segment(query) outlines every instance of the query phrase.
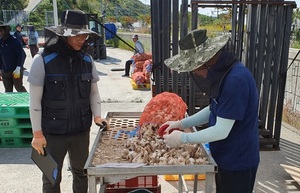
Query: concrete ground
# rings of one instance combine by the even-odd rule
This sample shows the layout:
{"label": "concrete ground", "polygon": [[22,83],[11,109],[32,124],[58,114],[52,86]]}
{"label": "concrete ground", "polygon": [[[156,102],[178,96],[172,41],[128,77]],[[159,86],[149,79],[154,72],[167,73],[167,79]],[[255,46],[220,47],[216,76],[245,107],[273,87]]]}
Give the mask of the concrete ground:
{"label": "concrete ground", "polygon": [[[133,52],[112,48],[107,48],[107,59],[95,63],[100,77],[99,87],[102,103],[102,115],[105,116],[106,112],[142,112],[145,106],[151,98],[151,91],[139,90],[133,90],[130,83],[130,79],[122,77],[123,71],[111,71],[111,69],[124,68],[125,61],[130,58]],[[279,164],[285,164],[300,167],[300,156],[299,152],[300,146],[300,131],[285,124],[282,124],[280,148],[280,151],[260,151],[261,159],[254,191],[256,193],[300,193],[300,186]],[[30,158],[31,148],[0,148],[0,193],[37,193],[42,192],[41,172]],[[61,185],[62,193],[67,193],[72,192],[72,176],[71,172],[67,170],[68,163],[66,159],[63,171],[63,179]],[[162,187],[161,193],[173,193],[178,192],[178,182],[168,182],[164,181],[161,175],[159,181]],[[27,77],[30,69],[32,60],[28,49],[25,49],[27,56],[25,66],[27,69],[24,74],[24,86],[28,89]],[[91,147],[99,128],[93,125],[91,129]],[[189,192],[192,192],[192,182],[187,182]],[[199,184],[199,192],[203,192],[203,180]],[[4,87],[0,81],[0,92],[4,92]]]}

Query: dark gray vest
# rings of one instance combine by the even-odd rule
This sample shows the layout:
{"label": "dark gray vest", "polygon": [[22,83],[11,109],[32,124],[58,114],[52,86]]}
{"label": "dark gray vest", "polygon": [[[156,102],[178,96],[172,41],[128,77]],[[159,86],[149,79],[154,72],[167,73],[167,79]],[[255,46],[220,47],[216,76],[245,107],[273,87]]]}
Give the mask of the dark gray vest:
{"label": "dark gray vest", "polygon": [[44,89],[42,101],[42,126],[43,132],[50,134],[69,135],[74,135],[89,130],[92,123],[92,114],[90,106],[90,98],[92,75],[92,63],[91,58],[87,55],[78,56],[77,58],[72,58],[54,53],[49,53],[43,52],[42,55],[44,59],[45,75]]}

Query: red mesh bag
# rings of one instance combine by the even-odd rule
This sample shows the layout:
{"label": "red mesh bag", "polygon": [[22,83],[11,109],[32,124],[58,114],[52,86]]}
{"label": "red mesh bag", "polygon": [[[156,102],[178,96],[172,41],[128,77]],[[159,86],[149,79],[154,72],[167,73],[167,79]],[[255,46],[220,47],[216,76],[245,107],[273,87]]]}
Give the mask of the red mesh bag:
{"label": "red mesh bag", "polygon": [[153,67],[152,60],[150,59],[148,60],[146,60],[143,65],[143,70],[144,74],[151,74],[152,70],[152,65]]}
{"label": "red mesh bag", "polygon": [[187,107],[186,103],[183,101],[181,97],[174,93],[167,92],[163,92],[153,97],[145,107],[139,121],[139,126],[141,126],[144,124],[152,123],[157,124],[159,126],[167,121],[174,121],[182,119],[186,116],[185,115]]}
{"label": "red mesh bag", "polygon": [[144,61],[150,59],[152,59],[152,54],[150,53],[145,53],[143,54],[137,54],[132,57],[134,60],[134,62],[140,61]]}
{"label": "red mesh bag", "polygon": [[135,67],[133,71],[133,73],[142,72],[143,70],[143,68],[139,68]]}
{"label": "red mesh bag", "polygon": [[145,61],[138,61],[136,62],[135,63],[135,67],[138,68],[143,68],[144,66]]}
{"label": "red mesh bag", "polygon": [[136,73],[132,74],[132,77],[131,77],[135,83],[139,84],[142,83],[146,82],[146,79],[148,79],[144,76],[143,72],[134,72]]}

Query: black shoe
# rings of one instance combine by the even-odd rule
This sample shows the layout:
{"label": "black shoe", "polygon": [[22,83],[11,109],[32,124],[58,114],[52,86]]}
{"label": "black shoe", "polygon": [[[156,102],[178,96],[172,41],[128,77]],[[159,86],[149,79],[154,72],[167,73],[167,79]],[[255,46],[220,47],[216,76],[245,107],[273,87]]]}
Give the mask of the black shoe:
{"label": "black shoe", "polygon": [[123,75],[121,76],[123,77],[129,77],[129,75],[125,74]]}

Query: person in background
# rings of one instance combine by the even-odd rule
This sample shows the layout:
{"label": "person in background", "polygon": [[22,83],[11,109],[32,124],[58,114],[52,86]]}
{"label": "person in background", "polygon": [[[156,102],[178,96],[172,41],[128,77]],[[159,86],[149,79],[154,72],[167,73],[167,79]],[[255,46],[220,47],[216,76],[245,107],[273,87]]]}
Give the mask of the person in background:
{"label": "person in background", "polygon": [[98,74],[93,60],[90,55],[86,54],[87,43],[97,40],[99,37],[96,33],[86,28],[88,23],[87,17],[84,12],[72,10],[67,10],[62,13],[60,26],[45,27],[45,32],[48,39],[42,52],[37,54],[34,58],[28,78],[30,92],[30,116],[33,133],[32,146],[38,153],[44,155],[44,147],[58,164],[58,174],[54,187],[44,174],[42,178],[43,184],[43,193],[60,193],[61,173],[65,156],[69,155],[70,164],[73,177],[73,193],[87,193],[88,186],[87,177],[84,173],[84,165],[89,154],[90,128],[93,120],[98,125],[103,125],[106,120],[101,118],[101,102],[97,84],[99,80]]}
{"label": "person in background", "polygon": [[0,24],[0,69],[1,71],[0,76],[3,82],[5,88],[5,92],[13,92],[13,86],[19,92],[27,92],[27,91],[23,85],[23,74],[24,54],[26,57],[26,55],[21,44],[20,43],[15,37],[10,34],[11,27],[8,25]]}
{"label": "person in background", "polygon": [[[132,36],[132,40],[133,40],[135,46],[134,49],[134,55],[138,54],[142,54],[144,53],[144,49],[143,45],[138,39],[138,35],[136,34]],[[134,61],[132,56],[131,59],[127,60],[125,64],[125,74],[121,76],[125,77],[129,77],[130,66]]]}
{"label": "person in background", "polygon": [[[15,28],[15,30],[14,34],[13,34],[16,38],[21,44],[23,47],[27,47],[25,46],[27,45],[23,38],[21,31],[22,31],[22,26],[19,24],[17,24]],[[22,53],[24,53],[23,60],[24,58],[24,63],[26,58],[27,57],[25,52]],[[27,68],[23,67],[24,70],[27,70],[25,69]]]}
{"label": "person in background", "polygon": [[29,48],[31,53],[32,58],[38,53],[39,49],[38,42],[39,44],[39,37],[38,33],[35,29],[34,26],[29,26],[28,43]]}
{"label": "person in background", "polygon": [[[197,113],[181,120],[175,121],[169,121],[165,123],[159,128],[158,133],[166,133],[163,136],[166,144],[172,148],[180,145],[184,143],[192,143],[199,144],[208,142],[211,153],[218,166],[218,171],[215,176],[216,188],[216,193],[252,193],[259,163],[259,145],[258,122],[258,113],[259,99],[255,81],[249,69],[237,59],[232,49],[230,38],[226,35],[209,38],[206,37],[206,30],[199,30],[197,29],[187,34],[184,38],[179,41],[181,51],[180,54],[165,60],[165,64],[173,70],[180,72],[189,72],[197,87],[207,93],[210,97],[210,105],[204,108]],[[207,123],[209,126],[205,129],[191,133],[182,132],[183,129],[201,125]],[[210,84],[210,89],[203,88],[203,82]]]}
{"label": "person in background", "polygon": [[22,26],[19,24],[17,24],[15,28],[15,31],[13,35],[15,36],[18,41],[19,39],[19,41],[24,48],[26,45],[27,45],[23,38],[21,31],[22,31]]}

